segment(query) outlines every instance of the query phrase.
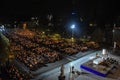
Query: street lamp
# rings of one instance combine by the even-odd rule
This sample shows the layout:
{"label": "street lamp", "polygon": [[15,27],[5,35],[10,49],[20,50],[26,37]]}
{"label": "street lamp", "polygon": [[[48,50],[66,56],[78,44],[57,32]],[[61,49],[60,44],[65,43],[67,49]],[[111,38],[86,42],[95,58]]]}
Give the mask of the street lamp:
{"label": "street lamp", "polygon": [[74,33],[75,25],[73,25],[75,24],[71,25],[72,33],[71,37],[72,43],[74,38]]}
{"label": "street lamp", "polygon": [[71,27],[72,31],[72,37],[74,37],[74,30],[75,26],[74,23]]}

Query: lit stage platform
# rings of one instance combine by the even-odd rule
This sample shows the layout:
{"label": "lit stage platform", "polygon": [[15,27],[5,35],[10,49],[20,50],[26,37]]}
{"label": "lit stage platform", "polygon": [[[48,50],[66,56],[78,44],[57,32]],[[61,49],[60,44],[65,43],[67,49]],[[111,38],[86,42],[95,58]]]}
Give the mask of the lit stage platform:
{"label": "lit stage platform", "polygon": [[112,64],[108,66],[109,65],[105,65],[101,64],[103,65],[99,64],[95,64],[99,62],[95,62],[99,60],[99,61],[103,61],[99,59],[101,58],[97,58],[92,60],[91,60],[81,65],[80,68],[92,73],[103,77],[106,77],[109,73],[114,67],[116,65]]}

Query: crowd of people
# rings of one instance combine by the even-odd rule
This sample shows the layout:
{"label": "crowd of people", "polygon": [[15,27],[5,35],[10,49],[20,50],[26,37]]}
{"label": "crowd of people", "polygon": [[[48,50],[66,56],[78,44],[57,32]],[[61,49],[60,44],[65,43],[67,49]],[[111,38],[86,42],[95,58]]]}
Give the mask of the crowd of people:
{"label": "crowd of people", "polygon": [[[87,43],[81,42],[72,44],[72,45],[66,40],[61,39],[57,40],[54,40],[48,36],[42,37],[41,38],[42,33],[40,32],[33,31],[20,29],[16,29],[16,30],[7,31],[7,32],[3,34],[9,39],[10,43],[10,51],[14,53],[15,54],[15,58],[16,60],[21,62],[27,67],[31,70],[33,70],[33,71],[45,66],[48,66],[45,64],[50,63],[52,63],[56,61],[58,61],[62,59],[67,55],[72,55],[77,53],[81,51],[83,52],[89,50],[90,48],[93,49],[99,48],[99,45],[95,43],[91,42],[85,42]],[[16,79],[23,80],[29,80],[30,76],[30,75],[23,74],[15,65],[11,65],[9,68],[5,68],[7,69],[5,74],[10,74],[8,75],[7,75],[9,79],[14,80],[18,80]]]}
{"label": "crowd of people", "polygon": [[87,51],[89,49],[90,45],[89,43],[89,45],[85,43],[81,43],[77,44],[75,43],[72,45],[67,42],[67,41],[60,39],[62,40],[54,40],[51,38],[47,36],[43,38],[40,35],[40,34],[43,35],[39,32],[35,32],[28,30],[23,30],[19,29],[19,30],[8,32],[5,34],[9,39],[10,41],[10,50],[16,54],[16,59],[20,61],[26,65],[26,66],[32,70],[34,70],[44,66],[47,63],[49,63],[57,61],[63,59],[64,55],[63,57],[64,53],[66,55],[71,55],[77,53],[81,51],[84,52],[82,51]]}
{"label": "crowd of people", "polygon": [[9,80],[18,80],[16,79],[23,80],[30,80],[30,74],[29,76],[26,72],[26,75],[24,71],[24,73],[21,71],[14,65],[14,64],[10,66],[8,72],[9,76]]}
{"label": "crowd of people", "polygon": [[1,66],[0,69],[1,69],[0,72],[1,70],[0,76],[0,80],[31,80],[29,79],[33,77],[34,76],[30,75],[24,71],[22,71],[17,67],[16,66],[16,65],[12,63],[13,64],[8,65],[8,64],[5,66]]}

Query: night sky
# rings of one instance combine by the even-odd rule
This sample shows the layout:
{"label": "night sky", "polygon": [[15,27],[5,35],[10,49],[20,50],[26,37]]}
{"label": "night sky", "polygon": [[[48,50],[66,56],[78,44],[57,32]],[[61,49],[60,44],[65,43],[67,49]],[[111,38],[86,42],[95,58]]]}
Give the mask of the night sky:
{"label": "night sky", "polygon": [[[39,16],[44,15],[48,13],[51,13],[57,15],[66,14],[66,15],[71,13],[73,11],[77,12],[80,16],[90,17],[94,19],[103,19],[107,20],[112,19],[120,15],[120,8],[119,3],[118,1],[120,0],[4,0],[0,2],[1,3],[0,8],[0,18],[1,18],[0,20],[2,20],[10,18],[26,18],[32,16]],[[102,18],[103,17],[105,18]]]}

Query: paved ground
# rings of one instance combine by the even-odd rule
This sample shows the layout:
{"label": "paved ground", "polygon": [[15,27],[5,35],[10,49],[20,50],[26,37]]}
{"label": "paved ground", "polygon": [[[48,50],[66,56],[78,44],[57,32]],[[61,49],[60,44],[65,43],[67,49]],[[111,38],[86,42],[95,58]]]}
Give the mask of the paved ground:
{"label": "paved ground", "polygon": [[[73,58],[73,62],[72,60],[64,65],[65,68],[66,80],[69,80],[69,77],[72,75],[69,74],[70,70],[70,66],[74,65],[74,68],[80,71],[80,64],[81,64],[89,60],[90,59],[91,59],[95,56],[96,52],[91,53],[93,54],[88,53],[91,54],[86,56],[75,60]],[[39,75],[35,77],[36,78],[32,80],[57,80],[60,73],[60,67],[58,67],[52,70]],[[99,52],[101,51],[96,51]],[[77,53],[77,55],[78,55],[78,54]],[[59,64],[59,63],[58,62],[58,64]]]}
{"label": "paved ground", "polygon": [[[95,50],[90,50],[86,52],[80,52],[76,54],[71,56],[67,56],[63,59],[59,61],[57,61],[53,63],[45,64],[48,66],[40,68],[34,71],[30,71],[34,74],[37,75],[39,74],[39,75],[43,73],[47,72],[60,66],[63,64],[65,64],[69,62],[73,61],[81,57],[89,54],[93,52],[95,52]],[[27,68],[24,64],[17,60],[14,60],[15,64],[22,70],[27,72],[28,74],[30,72],[29,68]]]}
{"label": "paved ground", "polygon": [[[75,72],[76,71],[83,71],[80,69],[80,65],[86,62],[91,59],[93,59],[96,55],[96,53],[99,53],[100,56],[102,52],[101,50],[97,51],[91,50],[90,51],[83,53],[81,52],[72,56],[68,56],[64,59],[60,61],[58,61],[54,63],[47,64],[47,67],[44,67],[39,69],[35,71],[33,71],[31,72],[37,76],[33,77],[35,78],[30,80],[58,80],[58,76],[60,75],[60,67],[63,63],[65,68],[64,71],[66,77],[65,80],[114,80],[116,79],[104,78],[90,73],[78,75],[76,74],[70,74],[70,67],[74,65]],[[29,73],[30,69],[29,71],[29,67],[28,69],[24,64],[19,62],[20,61],[15,61],[15,62],[22,70],[27,72]],[[117,56],[113,53],[108,56],[114,57],[118,60],[120,61],[120,56],[117,55]],[[118,80],[120,80],[119,78]]]}
{"label": "paved ground", "polygon": [[[90,73],[78,75],[76,74],[71,74],[70,71],[70,67],[74,65],[75,70],[77,71],[81,71],[80,66],[81,64],[86,62],[91,59],[93,59],[96,55],[96,53],[100,53],[98,54],[101,55],[101,51],[95,51],[97,52],[92,52],[94,53],[90,54],[78,59],[65,64],[64,67],[66,68],[64,70],[66,78],[64,79],[67,80],[115,80],[117,79],[105,78],[101,77]],[[60,67],[58,67],[52,70],[39,75],[34,78],[36,79],[30,79],[33,80],[58,80],[58,76],[60,75]],[[115,56],[110,54],[109,56],[114,57],[118,60],[119,60],[120,56]]]}
{"label": "paved ground", "polygon": [[72,61],[77,60],[77,59],[89,54],[91,54],[91,53],[96,51],[94,50],[89,50],[91,51],[84,52],[80,52],[77,54],[70,56],[66,56],[63,60],[57,61],[53,63],[46,64],[47,66],[48,67],[43,67],[35,71],[32,71],[33,74],[41,74],[45,72],[49,71],[58,67],[62,65],[62,64],[66,64]]}

